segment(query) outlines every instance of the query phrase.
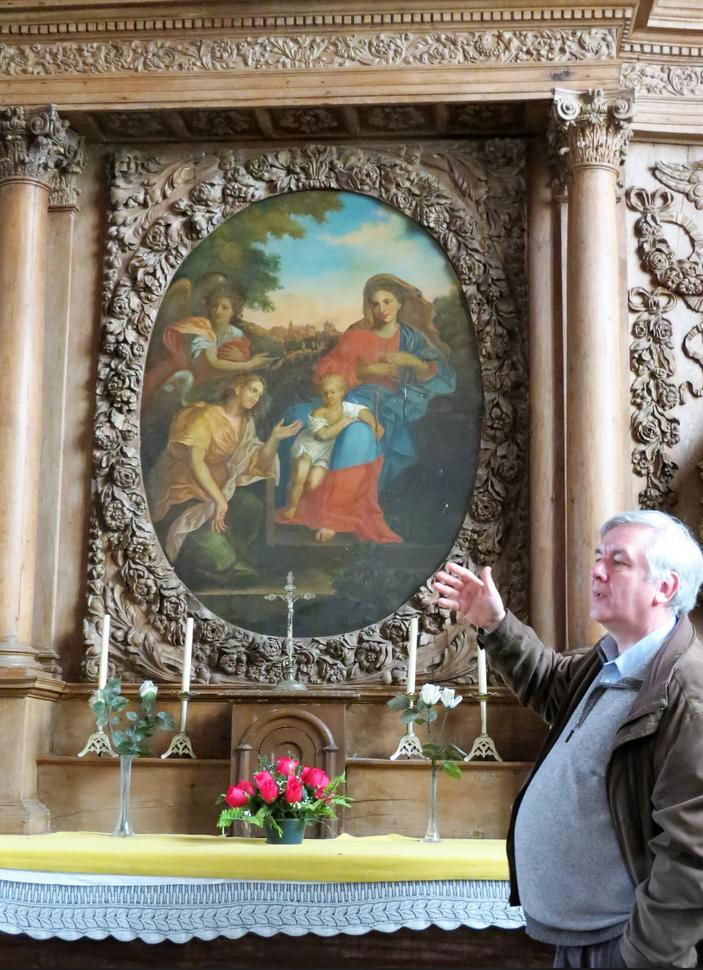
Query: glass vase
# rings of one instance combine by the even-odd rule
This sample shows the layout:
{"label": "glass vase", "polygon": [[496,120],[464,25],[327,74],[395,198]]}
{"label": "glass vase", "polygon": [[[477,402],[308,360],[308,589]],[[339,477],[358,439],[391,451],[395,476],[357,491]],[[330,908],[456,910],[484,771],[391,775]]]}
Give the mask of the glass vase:
{"label": "glass vase", "polygon": [[120,762],[119,816],[112,836],[127,837],[135,834],[131,821],[130,810],[131,774],[134,755],[120,755]]}
{"label": "glass vase", "polygon": [[431,779],[428,826],[422,842],[437,842],[441,841],[437,827],[437,763],[433,759],[431,769]]}

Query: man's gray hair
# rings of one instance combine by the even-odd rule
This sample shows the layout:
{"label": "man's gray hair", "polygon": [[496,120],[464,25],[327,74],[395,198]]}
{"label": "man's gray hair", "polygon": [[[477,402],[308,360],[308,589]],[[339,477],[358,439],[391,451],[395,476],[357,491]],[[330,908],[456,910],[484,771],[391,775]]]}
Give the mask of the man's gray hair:
{"label": "man's gray hair", "polygon": [[652,540],[644,550],[649,568],[649,578],[656,581],[663,579],[672,572],[676,573],[680,582],[679,589],[669,605],[676,614],[686,614],[695,606],[699,588],[703,582],[703,554],[700,545],[689,529],[678,519],[666,513],[655,510],[636,510],[616,515],[607,520],[599,530],[600,538],[617,526],[634,525],[646,527],[652,530]]}

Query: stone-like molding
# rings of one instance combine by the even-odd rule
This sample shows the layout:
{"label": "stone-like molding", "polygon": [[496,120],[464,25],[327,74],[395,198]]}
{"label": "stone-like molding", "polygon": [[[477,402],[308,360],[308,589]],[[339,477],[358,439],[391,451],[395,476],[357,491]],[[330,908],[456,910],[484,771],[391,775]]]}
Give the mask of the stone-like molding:
{"label": "stone-like molding", "polygon": [[[695,98],[700,99],[703,95],[703,64],[685,63],[681,64],[636,62],[627,62],[620,65],[619,82],[622,87],[631,88],[638,95],[657,97]],[[698,49],[698,53],[690,56],[703,57],[703,49]]]}
{"label": "stone-like molding", "polygon": [[17,106],[0,109],[0,181],[16,178],[30,179],[51,188],[53,181],[63,173],[81,170],[83,139],[71,130],[68,122],[60,117],[54,105],[46,107],[28,108]]}
{"label": "stone-like molding", "polygon": [[[503,138],[495,141],[369,149],[317,145],[260,153],[250,149],[189,157],[173,149],[161,158],[124,150],[115,157],[112,170],[104,287],[104,318],[98,370],[93,479],[94,510],[89,545],[85,677],[96,679],[102,613],[112,615],[111,662],[115,671],[126,676],[175,680],[181,664],[186,611],[195,616],[194,678],[201,682],[252,681],[271,685],[279,680],[284,641],[226,624],[195,600],[163,555],[149,517],[139,464],[139,402],[147,347],[161,299],[179,265],[192,249],[229,216],[257,200],[282,192],[318,188],[352,190],[379,198],[417,221],[444,247],[461,283],[477,336],[485,400],[479,463],[471,507],[450,556],[464,562],[495,563],[498,580],[511,605],[524,615],[527,592],[527,498],[524,485],[527,444],[526,289],[524,266],[525,212],[524,143]],[[425,584],[414,599],[377,624],[339,636],[296,641],[300,677],[314,683],[402,683],[409,618],[420,612],[418,672],[430,670],[434,679],[458,678],[475,682],[475,655],[468,632],[437,606],[435,593]]]}
{"label": "stone-like molding", "polygon": [[78,15],[63,20],[49,19],[45,21],[14,19],[12,13],[0,14],[0,36],[22,37],[37,40],[64,35],[94,36],[102,32],[114,36],[136,34],[148,30],[151,34],[229,31],[324,29],[355,29],[406,28],[410,26],[433,26],[480,25],[484,26],[561,23],[599,25],[606,23],[628,24],[632,17],[633,5],[611,6],[595,10],[591,7],[565,7],[554,5],[533,6],[528,9],[498,8],[488,5],[483,9],[432,9],[405,11],[379,9],[378,3],[371,12],[362,7],[344,12],[305,11],[268,13],[260,8],[255,15],[209,16],[176,16],[171,8],[168,16],[151,15],[147,17],[93,18]]}
{"label": "stone-like molding", "polygon": [[618,32],[616,27],[552,28],[537,27],[532,29],[423,32],[386,32],[331,34],[311,34],[208,38],[194,41],[149,39],[42,42],[33,44],[0,44],[0,75],[11,77],[35,77],[91,74],[107,75],[179,73],[202,74],[237,72],[355,68],[426,67],[464,67],[472,65],[544,64],[612,60],[616,57]]}
{"label": "stone-like molding", "polygon": [[563,127],[567,146],[565,157],[569,171],[586,166],[601,166],[610,168],[618,175],[624,162],[627,146],[632,134],[632,122],[634,115],[634,97],[631,91],[608,93],[598,90],[581,93],[564,90],[554,90],[553,118],[555,123]]}

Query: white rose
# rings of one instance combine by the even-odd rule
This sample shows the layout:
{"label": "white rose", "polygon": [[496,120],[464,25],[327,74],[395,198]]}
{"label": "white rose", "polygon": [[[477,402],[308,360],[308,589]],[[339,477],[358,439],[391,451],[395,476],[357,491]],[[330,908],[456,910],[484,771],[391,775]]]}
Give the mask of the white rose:
{"label": "white rose", "polygon": [[420,694],[420,700],[428,707],[437,703],[440,699],[442,691],[438,686],[431,684],[423,684]]}
{"label": "white rose", "polygon": [[152,680],[146,680],[141,684],[139,692],[140,697],[144,700],[155,699],[158,689]]}
{"label": "white rose", "polygon": [[454,689],[448,688],[441,689],[441,701],[444,706],[449,709],[456,707],[463,699],[461,695],[456,695]]}

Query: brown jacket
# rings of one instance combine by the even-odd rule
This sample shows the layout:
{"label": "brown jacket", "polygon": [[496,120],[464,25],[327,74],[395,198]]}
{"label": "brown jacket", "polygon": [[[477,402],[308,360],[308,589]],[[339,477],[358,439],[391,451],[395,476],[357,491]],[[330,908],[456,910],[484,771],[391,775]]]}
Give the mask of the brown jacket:
{"label": "brown jacket", "polygon": [[[606,771],[607,792],[613,825],[628,869],[636,887],[636,901],[621,944],[623,959],[628,967],[696,966],[694,945],[703,938],[703,646],[688,618],[682,617],[656,654],[628,716],[614,736]],[[560,654],[544,646],[531,629],[509,614],[492,634],[480,633],[480,644],[486,648],[494,668],[521,701],[550,725],[550,730],[533,769],[513,807],[508,839],[512,904],[519,904],[514,848],[515,819],[524,791],[602,666],[604,658],[599,646]]]}

